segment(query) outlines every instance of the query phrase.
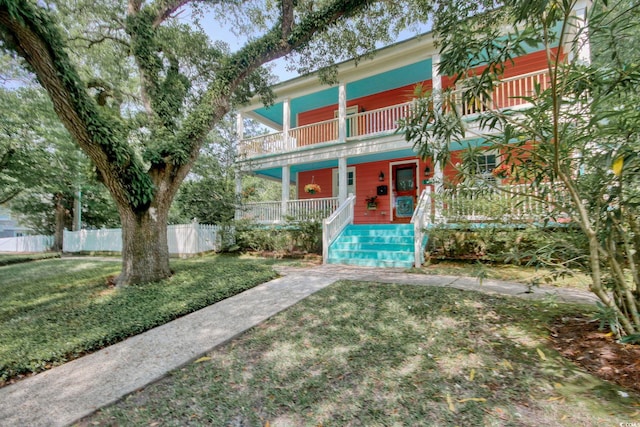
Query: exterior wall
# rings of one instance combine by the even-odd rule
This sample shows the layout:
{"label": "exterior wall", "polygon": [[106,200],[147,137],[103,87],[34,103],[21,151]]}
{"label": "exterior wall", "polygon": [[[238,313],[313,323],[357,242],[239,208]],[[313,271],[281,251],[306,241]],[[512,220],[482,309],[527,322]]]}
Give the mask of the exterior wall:
{"label": "exterior wall", "polygon": [[[547,62],[546,51],[536,51],[519,57],[514,59],[514,63],[506,65],[503,78],[509,78],[541,70],[547,68]],[[442,76],[442,84],[443,88],[449,88],[452,84],[453,78],[449,76]],[[479,66],[474,69],[474,73],[479,73],[487,67]],[[558,53],[558,47],[551,50],[552,55]]]}
{"label": "exterior wall", "polygon": [[[356,202],[354,213],[354,224],[378,224],[391,222],[393,191],[391,183],[390,168],[391,163],[406,161],[415,161],[417,157],[408,157],[404,158],[388,160],[355,165]],[[322,169],[313,171],[302,172],[298,173],[298,199],[304,199],[327,197],[331,197],[332,179],[332,169]],[[416,179],[418,186],[417,197],[427,185],[422,182],[433,176],[433,167],[430,161],[419,160]],[[389,188],[386,196],[377,196],[377,210],[367,210],[366,199],[377,194],[377,186],[385,185]],[[304,185],[310,183],[312,179],[321,186],[322,192],[313,194],[304,193]],[[431,171],[429,176],[424,176],[424,170],[427,165]],[[379,180],[380,171],[384,173],[384,181]]]}
{"label": "exterior wall", "polygon": [[[530,157],[530,151],[535,148],[532,142],[526,142],[521,146],[508,149],[503,148],[498,154],[502,156],[506,155],[506,151],[510,149],[510,161],[503,163],[508,166],[515,165],[516,167]],[[459,150],[451,152],[451,157],[449,162],[445,166],[443,172],[445,183],[453,184],[454,185],[458,182],[457,171],[457,165],[463,164],[464,150]],[[498,181],[504,184],[518,183],[507,177]],[[498,163],[504,162],[504,159],[499,159]]]}
{"label": "exterior wall", "polygon": [[[322,169],[314,171],[299,172],[297,182],[297,199],[325,198],[332,197],[332,169]],[[321,187],[321,192],[313,194],[307,193],[304,190],[304,186],[313,182],[317,184]]]}

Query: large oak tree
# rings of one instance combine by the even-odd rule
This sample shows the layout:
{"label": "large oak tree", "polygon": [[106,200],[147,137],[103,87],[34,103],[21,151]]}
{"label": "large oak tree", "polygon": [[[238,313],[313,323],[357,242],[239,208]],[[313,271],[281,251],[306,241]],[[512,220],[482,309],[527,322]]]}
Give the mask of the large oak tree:
{"label": "large oak tree", "polygon": [[[394,17],[398,17],[397,30],[414,18],[407,15],[402,2],[355,0],[240,2],[229,0],[141,0],[93,2],[79,0],[72,2],[60,1],[0,0],[0,47],[22,59],[51,97],[56,113],[77,143],[91,160],[117,205],[123,229],[123,265],[118,285],[159,280],[170,275],[166,228],[169,209],[178,189],[194,163],[209,131],[236,105],[257,94],[269,98],[269,76],[262,65],[296,52],[304,52],[302,67],[312,68],[328,65],[339,55],[365,54],[373,49],[377,39],[386,39]],[[241,48],[231,53],[222,43],[213,43],[197,25],[187,25],[179,19],[185,14],[204,10],[213,12],[202,16],[199,24],[216,27],[213,18],[232,20],[238,31],[250,29],[252,34]],[[412,16],[425,16],[423,11]],[[421,2],[423,10],[429,2]]]}

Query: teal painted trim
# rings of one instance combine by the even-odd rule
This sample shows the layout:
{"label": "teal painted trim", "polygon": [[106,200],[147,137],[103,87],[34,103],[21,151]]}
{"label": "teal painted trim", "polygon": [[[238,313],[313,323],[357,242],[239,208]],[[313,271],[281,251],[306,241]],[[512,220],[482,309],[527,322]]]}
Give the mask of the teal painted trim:
{"label": "teal painted trim", "polygon": [[268,107],[263,107],[255,110],[254,113],[265,118],[266,119],[277,124],[282,125],[283,113],[283,105],[285,105],[281,102],[275,104]]}
{"label": "teal painted trim", "polygon": [[576,224],[564,223],[550,221],[546,223],[542,222],[524,223],[458,223],[436,224],[429,224],[427,229],[434,229],[438,228],[443,229],[468,230],[479,229],[495,229],[514,230],[530,228],[566,228],[577,225]]}
{"label": "teal painted trim", "polygon": [[[524,51],[523,55],[524,55],[540,51],[545,49],[545,45],[541,42],[533,46],[526,43],[521,43],[521,47]],[[471,67],[475,67],[479,66],[486,65],[488,59],[488,55],[486,49],[483,49],[478,55],[480,59],[470,64]],[[558,21],[551,31],[552,33],[556,35],[556,40],[550,43],[550,48],[555,48],[559,46],[559,40],[557,36],[560,31],[562,26],[562,22]],[[510,32],[504,36],[497,39],[498,41],[502,42],[506,41],[508,37],[515,34],[514,32]],[[473,58],[470,54],[469,59]]]}
{"label": "teal painted trim", "polygon": [[404,86],[421,82],[432,79],[432,60],[430,58],[425,60],[380,74],[359,80],[355,82],[347,84],[347,99],[351,100]]}
{"label": "teal painted trim", "polygon": [[489,142],[482,138],[471,139],[462,141],[458,141],[450,143],[449,148],[450,151],[455,151],[478,147],[483,146],[490,146]]}

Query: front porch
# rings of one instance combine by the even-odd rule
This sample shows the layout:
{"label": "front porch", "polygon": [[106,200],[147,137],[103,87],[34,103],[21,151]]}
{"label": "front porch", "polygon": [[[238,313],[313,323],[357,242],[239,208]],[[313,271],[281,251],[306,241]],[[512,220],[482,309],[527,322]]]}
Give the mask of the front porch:
{"label": "front porch", "polygon": [[247,204],[237,212],[236,217],[250,219],[260,224],[280,224],[288,221],[322,220],[323,226],[323,259],[325,263],[330,263],[388,267],[401,267],[420,266],[424,261],[423,257],[428,238],[428,229],[436,224],[451,224],[456,226],[465,222],[471,226],[501,225],[506,226],[547,223],[549,219],[547,195],[541,195],[531,191],[526,184],[502,185],[500,189],[482,188],[461,188],[442,190],[438,193],[433,192],[429,185],[421,193],[409,222],[404,224],[392,224],[384,222],[354,225],[356,196],[352,194],[341,204],[337,197],[299,200],[283,202],[267,202]]}

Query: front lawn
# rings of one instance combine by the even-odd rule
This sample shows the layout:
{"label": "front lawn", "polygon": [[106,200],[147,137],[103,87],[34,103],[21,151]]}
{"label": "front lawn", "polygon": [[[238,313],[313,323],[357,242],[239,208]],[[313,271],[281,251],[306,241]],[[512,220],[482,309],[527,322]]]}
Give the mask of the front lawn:
{"label": "front lawn", "polygon": [[168,377],[82,421],[80,425],[113,425],[362,426],[596,426],[640,422],[638,407],[640,396],[587,374],[558,355],[548,344],[549,327],[557,316],[575,316],[581,313],[593,314],[587,306],[549,304],[446,288],[354,282],[340,282],[308,298],[192,364],[171,373]]}
{"label": "front lawn", "polygon": [[109,345],[236,294],[276,277],[269,262],[257,259],[249,260],[231,256],[207,256],[185,260],[170,260],[175,274],[165,281],[119,289],[108,286],[109,277],[119,274],[121,263],[117,258],[112,261],[85,259],[55,259],[0,267],[0,385],[17,376],[40,371]]}

